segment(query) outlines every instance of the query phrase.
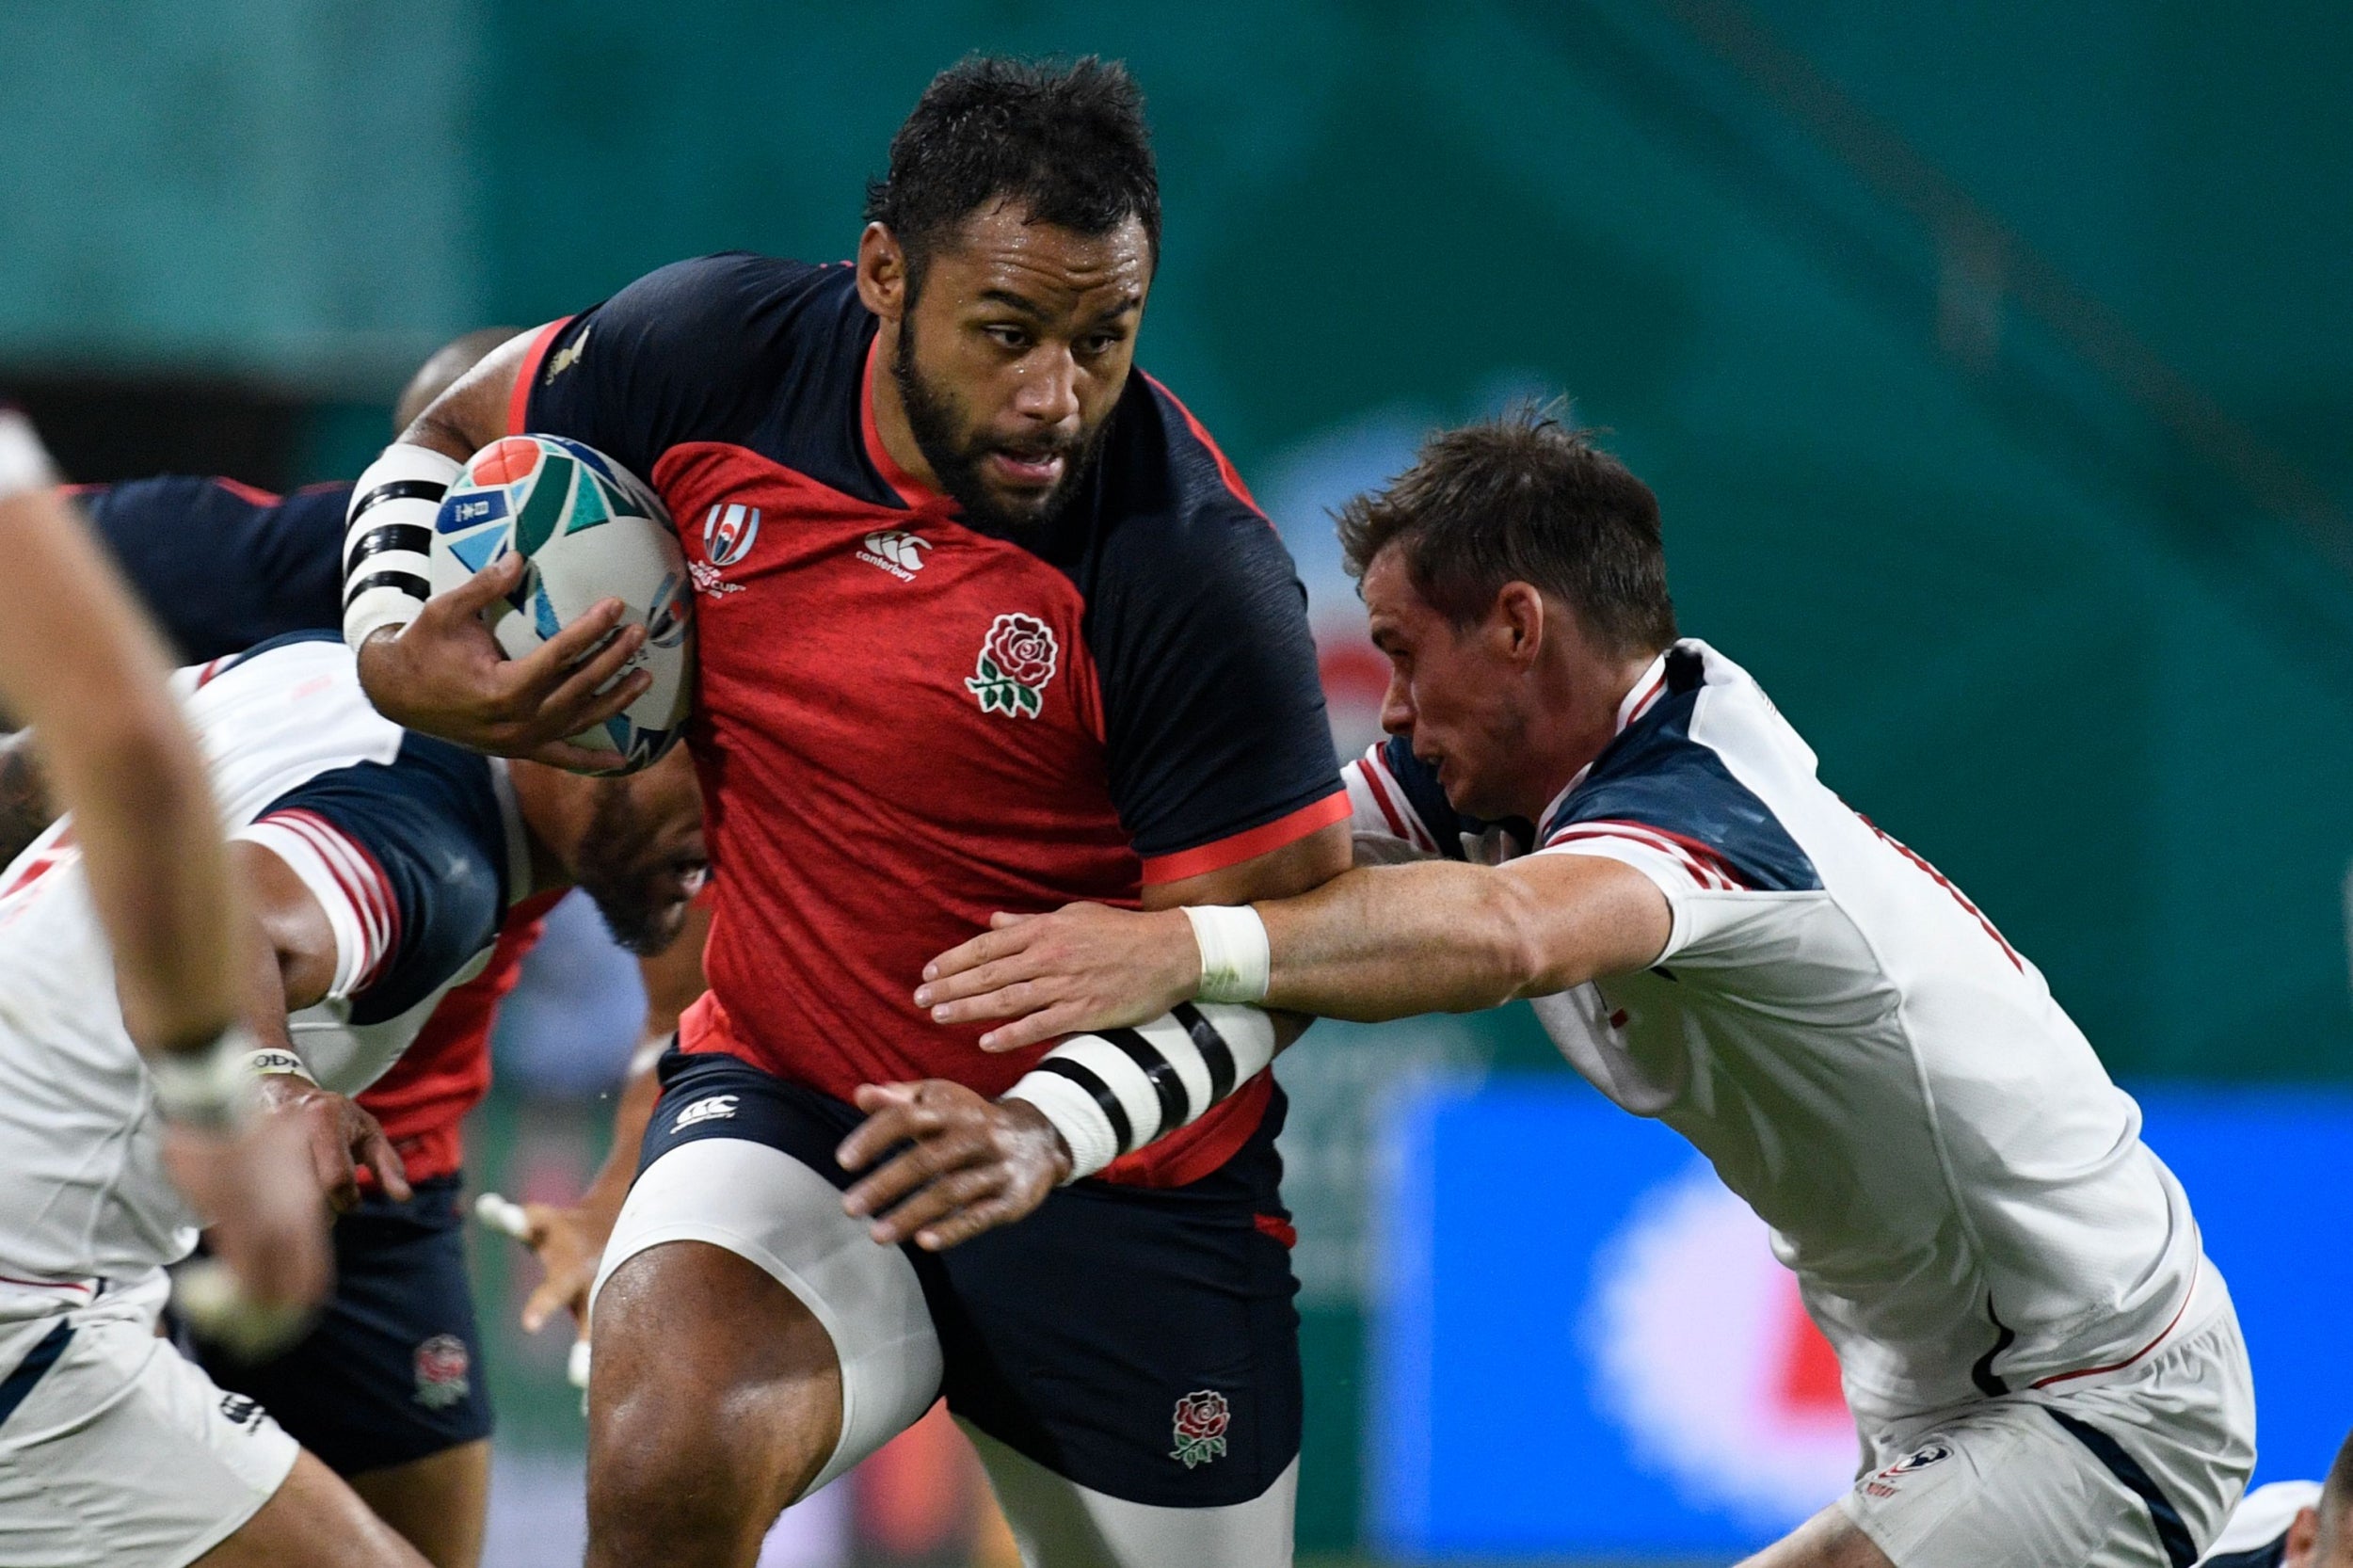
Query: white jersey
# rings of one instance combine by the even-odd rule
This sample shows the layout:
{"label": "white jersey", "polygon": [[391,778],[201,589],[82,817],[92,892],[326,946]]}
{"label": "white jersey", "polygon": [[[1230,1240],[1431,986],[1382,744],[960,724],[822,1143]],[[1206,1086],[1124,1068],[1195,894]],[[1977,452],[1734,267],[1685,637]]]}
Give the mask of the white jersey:
{"label": "white jersey", "polygon": [[[482,967],[509,895],[528,889],[525,848],[502,764],[408,734],[376,713],[359,686],[352,654],[329,633],[274,643],[240,658],[182,672],[174,680],[206,756],[228,833],[278,854],[319,901],[336,936],[337,963],[327,999],[292,1019],[298,1046],[322,1084],[346,1094],[363,1088],[398,1058],[444,990]],[[100,1280],[127,1281],[186,1255],[198,1223],[162,1172],[149,1078],[120,1018],[110,950],[92,904],[70,817],[54,825],[0,875],[0,1319],[88,1300]]]}
{"label": "white jersey", "polygon": [[2180,1184],[2141,1141],[2138,1107],[2117,1087],[2036,970],[1935,868],[1860,817],[1817,778],[1815,756],[1745,671],[1695,639],[1662,654],[1622,706],[1616,740],[1554,800],[1541,825],[1470,824],[1451,811],[1430,772],[1397,740],[1348,767],[1357,829],[1457,857],[1489,860],[1522,851],[1607,856],[1641,871],[1668,898],[1673,934],[1654,968],[1536,1000],[1536,1012],[1568,1061],[1611,1100],[1683,1132],[1764,1220],[1842,1365],[1849,1405],[1865,1418],[1930,1409],[2128,1364],[2185,1320],[2201,1265],[2200,1236]]}

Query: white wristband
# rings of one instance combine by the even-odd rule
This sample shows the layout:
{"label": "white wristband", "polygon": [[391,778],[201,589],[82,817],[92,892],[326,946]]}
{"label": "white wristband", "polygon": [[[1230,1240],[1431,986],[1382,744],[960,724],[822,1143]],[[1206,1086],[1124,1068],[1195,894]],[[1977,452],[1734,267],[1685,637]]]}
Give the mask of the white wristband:
{"label": "white wristband", "polygon": [[256,1078],[265,1075],[279,1075],[293,1076],[315,1086],[316,1080],[297,1053],[282,1048],[261,1048],[247,1052],[243,1060],[246,1070]]}
{"label": "white wristband", "polygon": [[1107,1115],[1088,1092],[1068,1079],[1032,1070],[1003,1096],[1005,1099],[1021,1099],[1034,1106],[1062,1134],[1072,1157],[1072,1166],[1064,1184],[1096,1174],[1120,1154],[1117,1137]]}
{"label": "white wristband", "polygon": [[1061,1131],[1073,1156],[1072,1180],[1094,1174],[1122,1155],[1153,1143],[1197,1120],[1267,1068],[1276,1051],[1273,1021],[1260,1009],[1240,1005],[1181,1003],[1170,1013],[1137,1027],[1072,1035],[1048,1053],[1004,1096],[1032,1103]]}
{"label": "white wristband", "polygon": [[1252,906],[1182,906],[1182,912],[1191,923],[1200,956],[1201,977],[1196,995],[1202,1002],[1257,1003],[1265,999],[1271,984],[1271,948],[1263,921]]}
{"label": "white wristband", "polygon": [[206,1048],[195,1053],[177,1052],[147,1058],[146,1064],[158,1114],[167,1122],[209,1130],[222,1130],[235,1126],[256,1104],[254,1077],[246,1064],[259,1044],[249,1028],[239,1022],[227,1028]]}
{"label": "white wristband", "polygon": [[443,496],[465,466],[441,453],[408,442],[396,442],[385,450],[356,482],[347,519],[343,566],[344,587],[344,631],[347,644],[357,651],[377,630],[408,625],[431,595],[430,558],[432,532]]}
{"label": "white wristband", "polygon": [[0,501],[24,492],[43,488],[56,482],[48,456],[29,420],[15,408],[0,408]]}

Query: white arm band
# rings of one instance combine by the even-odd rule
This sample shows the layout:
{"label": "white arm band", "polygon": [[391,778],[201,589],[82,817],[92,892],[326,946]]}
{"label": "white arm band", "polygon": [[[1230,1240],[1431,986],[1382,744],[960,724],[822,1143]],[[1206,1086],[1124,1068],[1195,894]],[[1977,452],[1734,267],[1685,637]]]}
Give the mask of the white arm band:
{"label": "white arm band", "polygon": [[464,466],[440,452],[399,441],[387,449],[357,480],[348,514],[344,554],[344,628],[346,643],[356,650],[378,629],[407,626],[430,596],[430,546],[433,527],[443,496]]}
{"label": "white arm band", "polygon": [[1201,978],[1195,994],[1200,1001],[1215,1003],[1257,1003],[1265,1000],[1271,982],[1271,948],[1263,921],[1252,906],[1182,906],[1182,912],[1191,923],[1200,957]]}
{"label": "white arm band", "polygon": [[29,420],[15,408],[0,407],[0,501],[24,492],[43,488],[56,483],[50,461]]}
{"label": "white arm band", "polygon": [[1275,1054],[1275,1028],[1270,1016],[1256,1008],[1214,1003],[1181,1003],[1170,1013],[1136,1028],[1073,1035],[1038,1062],[1003,1097],[1027,1100],[1061,1131],[1073,1155],[1071,1180],[1094,1175],[1115,1159],[1190,1125],[1267,1067]]}

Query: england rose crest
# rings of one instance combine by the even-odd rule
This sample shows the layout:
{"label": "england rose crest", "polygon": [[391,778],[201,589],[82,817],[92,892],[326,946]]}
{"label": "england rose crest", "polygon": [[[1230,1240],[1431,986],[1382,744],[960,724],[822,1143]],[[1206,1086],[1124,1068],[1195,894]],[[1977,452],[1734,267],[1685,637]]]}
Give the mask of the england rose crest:
{"label": "england rose crest", "polygon": [[1170,1457],[1179,1460],[1190,1469],[1225,1455],[1227,1447],[1225,1434],[1231,1421],[1228,1403],[1224,1394],[1207,1389],[1189,1394],[1178,1400],[1173,1416],[1176,1447]]}
{"label": "england rose crest", "polygon": [[977,660],[976,675],[964,682],[978,698],[982,712],[1000,712],[1035,718],[1042,710],[1042,692],[1055,674],[1059,649],[1051,628],[1032,616],[1004,613],[995,617]]}
{"label": "england rose crest", "polygon": [[420,1344],[414,1352],[413,1367],[416,1388],[413,1400],[430,1409],[445,1409],[465,1400],[470,1392],[470,1356],[466,1343],[456,1336],[444,1334],[432,1336]]}

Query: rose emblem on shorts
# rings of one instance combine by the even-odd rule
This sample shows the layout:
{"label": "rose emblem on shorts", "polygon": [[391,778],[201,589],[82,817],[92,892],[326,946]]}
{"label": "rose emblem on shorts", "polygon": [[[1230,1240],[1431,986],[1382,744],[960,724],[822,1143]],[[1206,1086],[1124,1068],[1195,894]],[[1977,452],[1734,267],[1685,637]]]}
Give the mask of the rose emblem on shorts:
{"label": "rose emblem on shorts", "polygon": [[1174,1416],[1175,1448],[1170,1457],[1179,1460],[1190,1469],[1225,1455],[1227,1448],[1225,1434],[1230,1422],[1229,1403],[1223,1394],[1209,1389],[1187,1394],[1176,1402]]}
{"label": "rose emblem on shorts", "polygon": [[982,712],[1035,718],[1042,710],[1042,692],[1056,672],[1059,649],[1052,629],[1036,616],[1015,613],[996,616],[977,660],[975,676],[965,680],[966,687],[977,696]]}
{"label": "rose emblem on shorts", "polygon": [[456,1336],[444,1334],[432,1336],[417,1346],[413,1359],[416,1402],[433,1410],[445,1409],[464,1400],[470,1392],[470,1354],[466,1343]]}

